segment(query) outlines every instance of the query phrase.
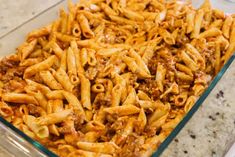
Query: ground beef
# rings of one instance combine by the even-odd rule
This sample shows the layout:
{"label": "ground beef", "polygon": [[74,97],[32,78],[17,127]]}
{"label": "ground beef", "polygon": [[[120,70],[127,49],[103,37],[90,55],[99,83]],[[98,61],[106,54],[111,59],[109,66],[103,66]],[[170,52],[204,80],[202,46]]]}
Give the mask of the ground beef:
{"label": "ground beef", "polygon": [[156,56],[154,56],[148,63],[148,67],[150,71],[151,75],[155,75],[157,70],[158,60]]}
{"label": "ground beef", "polygon": [[29,111],[29,114],[35,116],[35,117],[39,117],[40,115],[40,110],[42,109],[37,106],[32,104],[28,104],[27,106]]}
{"label": "ground beef", "polygon": [[138,135],[132,134],[130,135],[126,138],[124,145],[123,143],[123,145],[122,149],[117,154],[117,156],[124,157],[139,157],[141,154],[140,153],[142,149],[142,147],[144,143],[144,139],[137,136]]}
{"label": "ground beef", "polygon": [[148,94],[148,96],[150,96],[153,100],[157,100],[159,97],[161,93],[159,89],[156,81],[151,79],[147,79],[143,81],[142,80],[138,88],[138,90],[142,90],[144,92]]}
{"label": "ground beef", "polygon": [[137,75],[135,74],[133,74],[130,76],[129,83],[131,86],[135,86],[135,84],[137,81]]}
{"label": "ground beef", "polygon": [[12,56],[4,57],[0,62],[0,73],[6,73],[6,72],[9,68],[13,68],[18,66],[19,65],[19,61],[17,57],[17,55],[10,55]]}
{"label": "ground beef", "polygon": [[104,93],[100,93],[98,94],[97,94],[94,100],[93,105],[94,109],[98,109],[102,106],[107,106],[105,107],[110,106],[111,106],[111,98],[107,97],[106,97]]}
{"label": "ground beef", "polygon": [[8,81],[8,82],[4,84],[3,89],[5,92],[19,92],[19,93],[24,91],[24,88],[26,84],[26,82],[22,80],[12,80]]}
{"label": "ground beef", "polygon": [[85,73],[85,76],[90,80],[94,80],[97,75],[98,71],[97,68],[93,67],[89,67]]}

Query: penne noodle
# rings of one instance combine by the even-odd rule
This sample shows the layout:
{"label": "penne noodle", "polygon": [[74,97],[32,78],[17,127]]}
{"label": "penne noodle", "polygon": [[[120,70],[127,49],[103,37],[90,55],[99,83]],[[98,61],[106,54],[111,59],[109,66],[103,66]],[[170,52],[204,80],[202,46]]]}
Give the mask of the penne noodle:
{"label": "penne noodle", "polygon": [[67,25],[67,16],[65,11],[63,10],[65,9],[60,9],[60,25],[61,29],[60,27],[62,33],[66,33]]}
{"label": "penne noodle", "polygon": [[43,116],[40,117],[35,119],[35,123],[38,125],[49,125],[53,124],[60,123],[66,119],[72,112],[72,110],[70,109],[66,110],[64,110],[59,112],[53,113]]}
{"label": "penne noodle", "polygon": [[203,9],[198,9],[200,10],[197,10],[194,21],[194,28],[191,34],[191,38],[198,38],[198,36],[200,33],[200,31],[203,19],[204,13]]}
{"label": "penne noodle", "polygon": [[112,157],[112,155],[100,153],[96,153],[89,151],[80,150],[76,150],[76,151],[71,152],[73,153],[68,154],[68,157],[75,157],[79,156],[86,157]]}
{"label": "penne noodle", "polygon": [[120,9],[120,10],[122,14],[131,20],[136,21],[144,21],[144,17],[140,14],[137,12],[135,12],[131,10],[123,8]]}
{"label": "penne noodle", "polygon": [[223,35],[227,38],[231,37],[230,36],[230,32],[233,21],[233,18],[229,16],[227,17],[226,18],[223,25],[222,29]]}
{"label": "penne noodle", "polygon": [[28,39],[33,38],[37,38],[48,35],[50,33],[51,29],[51,25],[48,25],[48,26],[40,28],[29,33],[27,36]]}
{"label": "penne noodle", "polygon": [[52,55],[54,56],[52,56],[41,62],[37,64],[31,66],[26,69],[24,73],[24,78],[28,78],[34,75],[39,71],[47,70],[48,69],[53,65],[57,58],[55,57],[57,56]]}
{"label": "penne noodle", "polygon": [[129,57],[125,56],[127,57],[123,57],[122,60],[126,63],[128,67],[132,72],[137,74],[141,77],[145,78],[149,78],[152,76],[150,75],[143,70],[143,69],[138,66],[136,62],[133,58]]}
{"label": "penne noodle", "polygon": [[67,55],[67,64],[68,72],[67,72],[71,83],[74,85],[78,84],[79,83],[79,79],[77,75],[77,67],[74,51],[70,48],[68,48]]}
{"label": "penne noodle", "polygon": [[22,131],[28,136],[32,138],[36,138],[35,135],[35,133],[31,131],[27,125],[21,124],[21,126],[20,126]]}
{"label": "penne noodle", "polygon": [[101,153],[109,154],[113,154],[114,153],[117,148],[118,150],[118,146],[111,142],[94,143],[88,142],[77,142],[77,147],[83,150],[94,152]]}
{"label": "penne noodle", "polygon": [[88,56],[88,60],[87,61],[88,65],[93,66],[95,66],[97,64],[97,60],[95,54],[95,52],[93,51],[89,51]]}
{"label": "penne noodle", "polygon": [[151,110],[155,110],[157,107],[157,102],[154,102],[150,100],[151,101],[147,100],[139,100],[138,102],[141,107],[142,108]]}
{"label": "penne noodle", "polygon": [[183,81],[193,81],[193,77],[182,72],[177,71],[176,74],[177,78]]}
{"label": "penne noodle", "polygon": [[73,25],[72,32],[73,36],[77,37],[78,39],[81,35],[81,29],[78,23],[76,23]]}
{"label": "penne noodle", "polygon": [[121,17],[112,15],[109,15],[110,19],[115,22],[119,24],[130,24],[134,25],[135,23],[135,22]]}
{"label": "penne noodle", "polygon": [[47,109],[47,100],[44,96],[39,90],[38,92],[32,93],[31,93],[35,98],[38,102],[41,107],[45,110]]}
{"label": "penne noodle", "polygon": [[37,43],[37,39],[33,39],[31,42],[27,43],[25,43],[19,48],[18,49],[19,56],[21,61],[25,60],[33,51]]}
{"label": "penne noodle", "polygon": [[105,3],[101,3],[101,5],[100,5],[102,10],[106,13],[105,14],[109,16],[110,15],[117,16],[118,14],[110,7],[106,4]]}
{"label": "penne noodle", "polygon": [[212,28],[208,30],[203,32],[204,33],[200,33],[198,36],[198,38],[202,38],[215,37],[220,35],[223,33],[217,28]]}
{"label": "penne noodle", "polygon": [[88,50],[86,48],[82,48],[84,49],[81,49],[80,56],[81,64],[83,67],[87,64],[88,60]]}
{"label": "penne noodle", "polygon": [[121,101],[121,97],[122,93],[121,94],[122,88],[123,87],[119,84],[115,85],[112,89],[112,93],[111,91],[112,96],[111,101],[112,106],[119,106],[119,105]]}
{"label": "penne noodle", "polygon": [[89,80],[83,75],[79,75],[81,82],[81,102],[84,108],[85,108],[89,110],[93,109],[92,108],[91,104],[90,91],[90,87],[91,85]]}
{"label": "penne noodle", "polygon": [[205,62],[203,57],[202,56],[195,47],[190,44],[186,44],[186,49],[189,51],[187,51],[190,55],[196,62],[197,64],[201,66],[202,69],[205,69]]}
{"label": "penne noodle", "polygon": [[39,74],[42,79],[44,82],[44,83],[48,85],[51,89],[58,90],[62,89],[62,86],[57,82],[52,74],[48,71],[41,71]]}
{"label": "penne noodle", "polygon": [[36,134],[36,136],[42,139],[42,138],[46,138],[49,137],[49,131],[47,126],[41,126],[36,123],[35,122],[36,118],[33,116],[29,115],[25,115],[24,117],[23,115],[23,120],[26,125]]}
{"label": "penne noodle", "polygon": [[141,108],[137,121],[139,122],[140,126],[138,128],[140,131],[141,132],[144,130],[147,123],[147,117],[143,108]]}
{"label": "penne noodle", "polygon": [[[43,57],[42,56],[42,50],[40,49],[36,49],[36,50],[32,52],[29,56],[31,58]],[[40,37],[38,40],[39,43],[40,39],[39,41]]]}
{"label": "penne noodle", "polygon": [[136,54],[138,53],[136,52],[132,49],[131,49],[128,54],[130,55],[130,57],[134,58],[138,66],[144,70],[142,71],[144,71],[148,74],[150,75],[150,72],[147,66],[143,60],[140,55]]}
{"label": "penne noodle", "polygon": [[51,47],[56,56],[60,59],[61,59],[64,52],[56,42],[54,42]]}
{"label": "penne noodle", "polygon": [[64,99],[63,92],[63,90],[53,90],[55,91],[48,92],[46,95],[47,98],[50,99]]}
{"label": "penne noodle", "polygon": [[218,73],[221,67],[221,54],[220,43],[218,42],[216,42],[215,57],[215,72]]}
{"label": "penne noodle", "polygon": [[182,64],[176,63],[176,68],[180,71],[185,73],[191,76],[193,76],[192,70],[186,66]]}
{"label": "penne noodle", "polygon": [[184,107],[184,111],[187,113],[193,106],[196,101],[196,97],[195,96],[192,96],[188,97],[188,98],[186,102]]}
{"label": "penne noodle", "polygon": [[186,51],[182,51],[181,53],[181,57],[184,63],[193,71],[199,70],[197,69],[199,68],[198,65],[184,52]]}
{"label": "penne noodle", "polygon": [[192,89],[193,89],[194,93],[195,96],[199,96],[204,92],[205,88],[205,86],[200,84],[195,84]]}
{"label": "penne noodle", "polygon": [[105,91],[105,89],[103,85],[101,84],[95,84],[91,87],[91,91],[97,93],[101,93]]}
{"label": "penne noodle", "polygon": [[78,20],[82,31],[83,36],[87,38],[93,38],[94,36],[94,32],[91,30],[88,19],[82,14],[79,14],[77,17]]}
{"label": "penne noodle", "polygon": [[54,101],[53,99],[52,111],[53,113],[60,112],[64,110],[63,103],[63,101],[59,99],[55,99]]}
{"label": "penne noodle", "polygon": [[101,48],[100,47],[97,43],[93,42],[95,41],[91,39],[87,39],[85,40],[79,40],[77,41],[77,45],[80,47],[87,47],[97,49]]}
{"label": "penne noodle", "polygon": [[171,34],[165,29],[159,28],[158,32],[159,30],[159,33],[165,42],[170,45],[174,45],[175,44],[175,40],[172,35],[173,34]]}
{"label": "penne noodle", "polygon": [[195,12],[193,11],[188,11],[186,17],[187,29],[186,33],[191,33],[192,32],[194,28],[194,24]]}
{"label": "penne noodle", "polygon": [[6,93],[2,95],[2,100],[7,102],[18,103],[27,103],[25,104],[29,103],[34,104],[38,104],[37,100],[32,96],[31,96],[27,94],[11,93]]}
{"label": "penne noodle", "polygon": [[71,82],[66,72],[61,68],[60,68],[56,71],[55,76],[56,80],[59,82],[64,89],[71,92],[73,90],[74,86]]}
{"label": "penne noodle", "polygon": [[71,34],[72,30],[72,26],[75,16],[74,18],[74,13],[73,13],[70,11],[68,15],[67,21],[67,25],[66,32],[67,34]]}
{"label": "penne noodle", "polygon": [[[173,82],[167,90],[161,95],[160,94],[160,99],[164,98],[166,95],[170,93],[177,94],[179,93],[179,87],[177,83],[175,82]],[[184,79],[183,77],[184,82],[186,80],[187,81],[191,81],[189,80]]]}
{"label": "penne noodle", "polygon": [[151,101],[151,98],[144,92],[140,90],[138,90],[138,94],[137,95],[140,100],[144,100]]}
{"label": "penne noodle", "polygon": [[85,116],[85,112],[81,104],[77,98],[77,97],[70,93],[66,91],[63,91],[63,94],[66,99],[68,102],[70,104],[76,109],[79,111],[83,119],[84,118],[87,116]]}
{"label": "penne noodle", "polygon": [[20,65],[21,66],[25,66],[25,67],[34,65],[39,63],[42,62],[42,58],[30,58],[28,59],[27,59],[21,62]]}
{"label": "penne noodle", "polygon": [[131,88],[129,92],[129,94],[125,100],[122,105],[124,106],[125,105],[134,105],[136,101],[136,92],[134,88]]}
{"label": "penne noodle", "polygon": [[221,29],[221,28],[223,24],[223,20],[219,19],[221,20],[217,20],[210,24],[209,28],[207,29],[216,28]]}
{"label": "penne noodle", "polygon": [[80,52],[78,48],[78,46],[76,42],[77,41],[73,41],[69,44],[71,45],[71,49],[73,50],[76,64],[77,74],[78,75],[80,73],[84,73],[84,69],[83,69],[81,61]]}
{"label": "penne noodle", "polygon": [[186,92],[184,92],[174,97],[174,102],[176,106],[183,106],[185,103],[188,97],[188,93]]}
{"label": "penne noodle", "polygon": [[50,93],[51,91],[48,87],[43,85],[44,84],[40,84],[31,80],[27,79],[25,79],[26,83],[31,87],[33,87],[33,89],[38,90],[39,90],[44,94]]}
{"label": "penne noodle", "polygon": [[60,152],[61,156],[68,156],[68,154],[72,154],[70,153],[77,151],[75,150],[77,149],[72,146],[67,144],[63,144],[58,146],[58,151]]}
{"label": "penne noodle", "polygon": [[166,73],[166,69],[160,64],[157,66],[157,70],[155,79],[159,88],[159,90],[163,92],[164,86],[164,82]]}
{"label": "penne noodle", "polygon": [[119,116],[125,116],[135,114],[140,112],[140,109],[137,107],[133,105],[127,105],[123,106],[117,106],[106,108],[105,107],[104,111],[110,114],[117,114]]}
{"label": "penne noodle", "polygon": [[225,17],[225,13],[222,11],[217,9],[213,9],[213,13],[216,18],[219,18],[224,19]]}
{"label": "penne noodle", "polygon": [[90,131],[86,133],[84,139],[85,137],[85,141],[88,142],[97,142],[95,141],[99,138],[100,134],[99,132],[95,131]]}
{"label": "penne noodle", "polygon": [[60,134],[58,130],[58,127],[55,125],[53,124],[48,126],[49,132],[50,133],[57,136],[60,136]]}
{"label": "penne noodle", "polygon": [[76,37],[71,36],[73,35],[68,35],[57,32],[55,33],[56,39],[57,39],[64,42],[70,42],[77,39],[76,38]]}
{"label": "penne noodle", "polygon": [[65,52],[63,52],[60,60],[60,68],[64,70],[65,71],[67,71],[67,53]]}
{"label": "penne noodle", "polygon": [[0,104],[0,115],[3,117],[8,117],[13,115],[14,113],[11,107],[10,107],[6,104],[2,102]]}
{"label": "penne noodle", "polygon": [[97,55],[100,55],[104,57],[111,57],[113,55],[118,54],[121,50],[122,52],[123,48],[104,48],[100,49],[97,53]]}

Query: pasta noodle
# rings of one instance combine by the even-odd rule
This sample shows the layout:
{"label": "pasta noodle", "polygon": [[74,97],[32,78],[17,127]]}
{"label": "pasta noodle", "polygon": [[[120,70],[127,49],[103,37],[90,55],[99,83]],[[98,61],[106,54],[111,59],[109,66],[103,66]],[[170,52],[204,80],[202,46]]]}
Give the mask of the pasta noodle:
{"label": "pasta noodle", "polygon": [[235,50],[235,26],[234,15],[228,15],[221,11],[211,7],[209,0],[205,1],[199,9],[194,9],[190,2],[157,0],[80,0],[78,4],[73,4],[72,0],[68,0],[68,10],[60,9],[59,18],[47,26],[40,28],[29,33],[24,43],[17,48],[15,54],[0,59],[0,116],[4,118],[26,134],[44,145],[61,157],[107,157],[150,156],[166,138],[193,106]]}

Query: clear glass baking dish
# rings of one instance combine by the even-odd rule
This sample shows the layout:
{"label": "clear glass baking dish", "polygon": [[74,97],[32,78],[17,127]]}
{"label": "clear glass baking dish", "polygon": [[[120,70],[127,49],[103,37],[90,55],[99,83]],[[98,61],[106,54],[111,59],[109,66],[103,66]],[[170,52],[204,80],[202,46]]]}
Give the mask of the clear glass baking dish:
{"label": "clear glass baking dish", "polygon": [[[44,157],[48,156],[53,157],[57,157],[57,156],[39,143],[26,135],[4,119],[0,117],[0,145],[5,150],[0,150],[6,153],[3,153],[10,157],[13,156],[22,157],[20,156],[37,157]],[[15,52],[15,48],[23,42],[26,34],[31,31],[35,29],[46,25],[50,23],[57,18],[58,11],[61,7],[66,8],[66,0],[62,0],[58,2],[58,3],[42,12],[9,32],[8,32],[0,37],[0,58]],[[221,70],[213,80],[208,88],[198,100],[191,110],[187,113],[183,119],[165,140],[159,147],[153,155],[153,157],[158,157],[166,149],[169,144],[174,138],[190,119],[202,104],[207,97],[218,82],[226,71],[235,58],[235,53],[231,57]],[[225,0],[213,0],[212,3],[213,7],[221,9],[228,13],[231,13],[235,11],[235,3],[230,2]],[[204,1],[202,0],[192,0],[193,4],[196,8]]]}

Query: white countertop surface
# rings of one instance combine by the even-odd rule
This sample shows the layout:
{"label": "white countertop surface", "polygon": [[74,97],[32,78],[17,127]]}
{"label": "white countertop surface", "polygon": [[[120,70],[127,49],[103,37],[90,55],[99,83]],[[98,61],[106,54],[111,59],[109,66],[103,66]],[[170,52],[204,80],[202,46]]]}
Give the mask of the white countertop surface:
{"label": "white countertop surface", "polygon": [[[171,143],[161,156],[164,157],[221,157],[224,155],[235,140],[235,61],[227,71],[221,80],[211,93],[203,104],[198,111],[188,123],[181,131]],[[0,0],[0,37],[29,19],[38,14],[42,11],[48,8],[60,0]],[[224,0],[211,0],[214,6],[223,9],[227,9],[229,13],[235,12],[235,4],[228,3]],[[0,157],[10,157],[1,149],[0,145]],[[200,0],[198,1],[194,1],[194,3],[198,3],[202,1]]]}

